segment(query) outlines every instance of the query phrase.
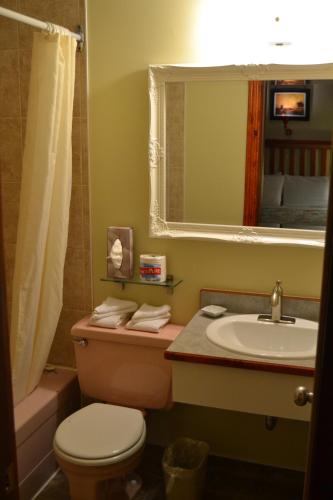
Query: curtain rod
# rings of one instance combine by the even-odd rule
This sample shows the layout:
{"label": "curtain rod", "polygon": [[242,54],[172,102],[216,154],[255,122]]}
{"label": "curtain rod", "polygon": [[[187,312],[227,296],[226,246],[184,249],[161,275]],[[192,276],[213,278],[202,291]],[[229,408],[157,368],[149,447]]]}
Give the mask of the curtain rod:
{"label": "curtain rod", "polygon": [[58,32],[58,30],[66,34],[74,37],[77,41],[79,50],[83,50],[84,35],[80,27],[77,33],[72,32],[65,28],[52,23],[40,21],[40,20],[24,15],[18,12],[7,9],[3,7],[0,7],[0,15],[11,19],[46,31],[50,33]]}

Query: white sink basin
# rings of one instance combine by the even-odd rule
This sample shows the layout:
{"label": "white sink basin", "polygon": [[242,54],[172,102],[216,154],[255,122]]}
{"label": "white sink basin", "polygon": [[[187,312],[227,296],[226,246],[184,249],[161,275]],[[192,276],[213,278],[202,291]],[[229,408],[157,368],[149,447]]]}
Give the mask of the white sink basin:
{"label": "white sink basin", "polygon": [[296,318],[295,324],[290,324],[263,322],[257,320],[259,314],[245,314],[225,317],[215,320],[207,327],[206,332],[207,337],[215,344],[223,348],[234,352],[257,357],[284,359],[308,359],[315,358],[316,354],[318,323],[304,319]]}

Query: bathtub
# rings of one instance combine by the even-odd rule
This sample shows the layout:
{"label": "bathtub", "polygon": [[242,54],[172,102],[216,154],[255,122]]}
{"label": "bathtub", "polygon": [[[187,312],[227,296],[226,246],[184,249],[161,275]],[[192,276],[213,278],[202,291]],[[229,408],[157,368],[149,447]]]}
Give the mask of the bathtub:
{"label": "bathtub", "polygon": [[58,367],[53,371],[44,372],[39,385],[32,393],[15,407],[15,428],[20,496],[20,500],[30,500],[47,481],[58,468],[53,452],[52,444],[55,431],[60,422],[67,416],[80,407],[80,393],[75,371]]}

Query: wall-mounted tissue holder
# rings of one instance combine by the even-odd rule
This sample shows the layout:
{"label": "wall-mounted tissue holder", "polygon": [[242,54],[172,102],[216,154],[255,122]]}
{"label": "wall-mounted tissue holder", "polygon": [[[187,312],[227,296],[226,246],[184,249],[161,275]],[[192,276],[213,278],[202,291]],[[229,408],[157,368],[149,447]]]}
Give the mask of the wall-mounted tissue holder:
{"label": "wall-mounted tissue holder", "polygon": [[112,226],[107,228],[107,278],[128,279],[133,278],[133,229],[129,227],[120,227]]}

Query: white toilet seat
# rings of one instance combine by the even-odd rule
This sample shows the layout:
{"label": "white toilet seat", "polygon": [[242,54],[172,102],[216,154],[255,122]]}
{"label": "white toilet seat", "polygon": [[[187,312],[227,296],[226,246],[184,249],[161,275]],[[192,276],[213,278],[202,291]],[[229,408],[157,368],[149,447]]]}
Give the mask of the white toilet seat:
{"label": "white toilet seat", "polygon": [[146,425],[142,414],[139,410],[107,404],[94,403],[74,413],[68,417],[59,425],[54,438],[54,449],[57,455],[64,460],[78,465],[99,466],[120,462],[131,456],[144,445],[146,433]]}

